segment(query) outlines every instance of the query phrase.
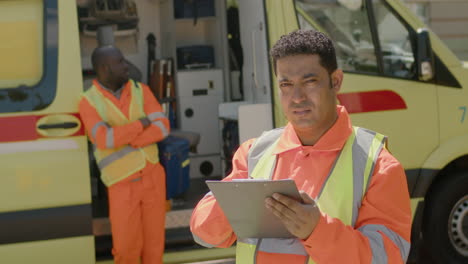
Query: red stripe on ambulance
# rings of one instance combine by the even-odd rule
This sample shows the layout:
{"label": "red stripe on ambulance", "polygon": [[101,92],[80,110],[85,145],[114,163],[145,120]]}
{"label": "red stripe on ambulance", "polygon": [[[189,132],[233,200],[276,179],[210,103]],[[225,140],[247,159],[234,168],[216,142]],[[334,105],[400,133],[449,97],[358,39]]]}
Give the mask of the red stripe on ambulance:
{"label": "red stripe on ambulance", "polygon": [[401,96],[397,93],[393,91],[389,90],[382,90],[380,91],[361,92],[347,93],[342,93],[337,95],[340,104],[346,107],[348,113],[361,113],[383,111],[394,110],[407,109],[407,105]]}
{"label": "red stripe on ambulance", "polygon": [[35,140],[41,136],[36,132],[36,123],[40,116],[18,116],[16,117],[4,117],[0,118],[0,129],[1,127],[0,136],[0,142],[9,142],[18,141]]}
{"label": "red stripe on ambulance", "polygon": [[[7,142],[30,141],[34,140],[44,137],[37,132],[37,121],[47,115],[30,115],[26,116],[0,117],[0,142]],[[79,130],[71,136],[79,136],[84,135],[84,128],[82,125]],[[81,120],[79,113],[71,114]]]}

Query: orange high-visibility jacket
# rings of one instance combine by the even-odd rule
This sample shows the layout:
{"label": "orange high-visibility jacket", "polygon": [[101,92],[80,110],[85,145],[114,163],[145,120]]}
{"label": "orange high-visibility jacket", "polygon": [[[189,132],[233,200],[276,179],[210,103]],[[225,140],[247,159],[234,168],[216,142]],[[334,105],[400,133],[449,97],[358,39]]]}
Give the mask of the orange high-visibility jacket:
{"label": "orange high-visibility jacket", "polygon": [[[315,229],[309,237],[301,242],[308,255],[317,263],[371,263],[373,258],[373,252],[385,253],[389,263],[403,263],[403,257],[397,239],[388,236],[380,231],[362,233],[359,229],[365,226],[378,225],[383,225],[408,244],[410,240],[411,224],[411,213],[405,173],[401,165],[385,148],[380,153],[367,191],[360,208],[355,226],[351,227],[344,224],[338,219],[330,217],[323,212]],[[294,179],[299,190],[303,190],[315,199],[319,193],[329,172],[340,151],[353,129],[348,115],[344,107],[338,106],[337,110],[339,115],[337,122],[320,139],[314,146],[302,146],[292,126],[288,124],[274,150],[273,154],[278,154],[277,163],[273,176],[274,180],[289,178]],[[191,230],[196,240],[205,246],[230,247],[237,239],[227,219],[213,196],[209,193],[199,203],[192,214],[191,225]],[[229,180],[248,177],[247,156],[254,139],[243,143],[233,158],[233,171],[225,180]],[[256,263],[260,264],[289,263],[287,264],[306,263],[307,256],[258,251],[256,258]],[[379,243],[375,236],[382,237]]]}
{"label": "orange high-visibility jacket", "polygon": [[[152,162],[150,157],[146,157],[146,166],[136,172],[108,187],[109,203],[109,215],[111,223],[113,240],[113,253],[115,263],[138,263],[140,258],[146,263],[162,263],[162,257],[164,249],[165,193],[165,174],[161,164]],[[170,130],[169,122],[162,112],[162,108],[146,85],[138,83],[136,88],[141,89],[143,100],[142,104],[144,113],[152,123],[145,129],[139,120],[131,121],[124,125],[112,126],[108,124],[102,125],[103,120],[86,96],[82,97],[79,107],[81,116],[90,139],[98,149],[115,148],[130,146],[134,148],[142,148],[160,141],[166,137]],[[124,85],[119,99],[101,86],[98,81],[94,79],[93,84],[96,89],[119,109],[126,118],[132,120],[130,113],[130,107],[132,100],[132,84],[131,80]]]}
{"label": "orange high-visibility jacket", "polygon": [[[97,112],[84,96],[79,103],[79,111],[89,137],[93,144],[100,149],[106,149],[108,146],[109,139],[113,141],[112,148],[117,148],[125,145],[129,145],[135,148],[140,148],[156,142],[160,141],[166,137],[170,131],[169,120],[160,114],[164,111],[149,89],[145,84],[138,83],[143,90],[144,106],[144,111],[152,123],[146,130],[138,119],[125,125],[112,127],[106,126],[95,126],[103,121]],[[121,93],[120,99],[118,99],[108,91],[102,87],[97,80],[93,80],[93,83],[104,96],[108,99],[128,118],[131,99],[131,81],[126,83]],[[112,129],[112,135],[109,133]],[[96,127],[96,131],[92,130]],[[157,118],[152,118],[153,115]]]}

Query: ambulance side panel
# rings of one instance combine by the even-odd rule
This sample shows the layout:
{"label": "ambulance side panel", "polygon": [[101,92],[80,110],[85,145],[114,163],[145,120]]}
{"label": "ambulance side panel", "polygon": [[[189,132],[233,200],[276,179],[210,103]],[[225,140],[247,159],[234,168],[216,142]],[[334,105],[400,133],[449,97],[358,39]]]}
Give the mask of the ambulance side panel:
{"label": "ambulance side panel", "polygon": [[0,34],[2,38],[0,45],[0,55],[2,62],[0,70],[0,163],[0,263],[94,263],[94,240],[92,232],[91,198],[87,143],[78,112],[78,102],[82,88],[76,5],[75,1],[61,0],[0,1]]}

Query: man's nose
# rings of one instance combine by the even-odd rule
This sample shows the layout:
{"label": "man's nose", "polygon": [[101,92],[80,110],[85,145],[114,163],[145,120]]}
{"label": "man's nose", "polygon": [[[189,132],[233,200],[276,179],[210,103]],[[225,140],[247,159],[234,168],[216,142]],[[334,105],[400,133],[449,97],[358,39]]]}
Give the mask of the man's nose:
{"label": "man's nose", "polygon": [[295,102],[300,102],[304,100],[306,98],[304,90],[302,86],[298,84],[295,84],[293,88],[292,100]]}

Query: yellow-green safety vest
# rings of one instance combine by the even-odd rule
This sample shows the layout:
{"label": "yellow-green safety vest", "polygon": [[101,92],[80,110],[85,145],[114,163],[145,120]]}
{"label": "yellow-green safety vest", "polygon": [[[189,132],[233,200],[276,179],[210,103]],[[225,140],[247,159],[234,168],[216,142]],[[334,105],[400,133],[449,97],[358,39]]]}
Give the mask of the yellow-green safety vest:
{"label": "yellow-green safety vest", "polygon": [[101,179],[104,183],[108,187],[142,169],[146,166],[146,161],[154,164],[159,162],[158,149],[157,144],[155,143],[142,148],[134,148],[129,145],[125,145],[117,148],[113,147],[113,126],[119,126],[124,125],[145,117],[143,92],[140,84],[131,79],[131,101],[129,109],[129,119],[107,98],[103,95],[95,85],[86,91],[83,95],[96,110],[103,121],[95,125],[92,130],[94,134],[99,126],[107,126],[106,149],[99,149],[94,145],[94,154],[96,158],[98,166],[101,172]]}
{"label": "yellow-green safety vest", "polygon": [[[320,210],[331,217],[340,219],[343,223],[354,227],[362,200],[366,192],[378,156],[386,141],[386,137],[373,131],[353,126],[352,132],[334,163],[330,172],[316,200]],[[266,238],[262,239],[252,238],[238,238],[236,252],[236,264],[255,264],[257,252],[278,253],[302,255],[308,257],[306,263],[312,264],[316,263],[308,255],[301,242],[295,238],[286,239],[280,238]],[[272,153],[282,134],[284,128],[279,128],[264,133],[255,141],[248,154],[248,168],[249,178],[255,179],[272,178],[278,157]]]}

